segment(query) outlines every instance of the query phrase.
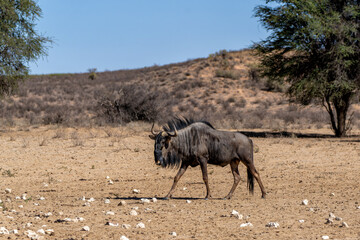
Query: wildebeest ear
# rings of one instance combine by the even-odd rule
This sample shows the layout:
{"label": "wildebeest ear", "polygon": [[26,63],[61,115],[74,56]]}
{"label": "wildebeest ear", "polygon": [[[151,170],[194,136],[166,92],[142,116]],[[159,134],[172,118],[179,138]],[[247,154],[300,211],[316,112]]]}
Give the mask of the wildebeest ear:
{"label": "wildebeest ear", "polygon": [[157,137],[153,135],[149,135],[149,137],[153,140],[157,139],[155,138]]}

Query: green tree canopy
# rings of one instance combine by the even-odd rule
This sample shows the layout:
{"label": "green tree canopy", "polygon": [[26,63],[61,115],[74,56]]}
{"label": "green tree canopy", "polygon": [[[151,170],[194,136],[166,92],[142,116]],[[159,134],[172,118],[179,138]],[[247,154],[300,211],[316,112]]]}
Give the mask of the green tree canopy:
{"label": "green tree canopy", "polygon": [[36,60],[40,57],[46,54],[46,43],[51,43],[50,39],[37,33],[35,28],[36,22],[41,16],[41,10],[34,0],[0,0],[0,96],[13,93],[20,81],[24,79],[29,73],[28,63]]}
{"label": "green tree canopy", "polygon": [[303,104],[313,102],[321,104],[326,108],[330,116],[331,124],[336,136],[340,137],[345,135],[347,130],[347,113],[354,95],[359,92],[360,86],[360,1],[350,0],[269,0],[265,3],[276,3],[276,7],[264,6],[258,6],[255,10],[255,15],[271,34],[267,39],[254,45],[257,52],[261,57],[261,64],[262,74],[270,80],[282,83],[289,82],[288,94],[290,98]]}

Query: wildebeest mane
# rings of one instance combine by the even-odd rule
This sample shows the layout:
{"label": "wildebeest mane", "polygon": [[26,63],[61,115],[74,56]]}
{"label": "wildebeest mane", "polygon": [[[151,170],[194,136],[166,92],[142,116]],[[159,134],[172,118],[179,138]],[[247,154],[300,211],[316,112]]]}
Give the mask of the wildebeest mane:
{"label": "wildebeest mane", "polygon": [[175,130],[176,127],[176,130],[180,130],[185,128],[194,123],[199,122],[203,123],[214,129],[216,129],[207,121],[203,120],[197,121],[193,119],[183,118],[177,117],[172,120],[168,121],[168,123],[167,124],[163,126],[163,130],[169,132],[171,132]]}

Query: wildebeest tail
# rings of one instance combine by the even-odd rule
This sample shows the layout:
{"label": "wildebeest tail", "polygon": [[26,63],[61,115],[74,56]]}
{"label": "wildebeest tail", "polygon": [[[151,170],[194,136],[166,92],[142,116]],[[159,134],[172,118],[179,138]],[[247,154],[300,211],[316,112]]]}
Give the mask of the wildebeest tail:
{"label": "wildebeest tail", "polygon": [[[249,190],[249,192],[253,194],[254,188],[254,176],[251,171],[248,165],[247,168],[247,178],[248,178],[247,182],[247,186]],[[254,163],[253,156],[253,143],[251,139],[249,139],[250,143],[250,147],[249,160],[252,162],[249,164],[253,164]]]}
{"label": "wildebeest tail", "polygon": [[254,177],[249,167],[247,169],[247,186],[249,190],[249,192],[253,194],[254,188]]}

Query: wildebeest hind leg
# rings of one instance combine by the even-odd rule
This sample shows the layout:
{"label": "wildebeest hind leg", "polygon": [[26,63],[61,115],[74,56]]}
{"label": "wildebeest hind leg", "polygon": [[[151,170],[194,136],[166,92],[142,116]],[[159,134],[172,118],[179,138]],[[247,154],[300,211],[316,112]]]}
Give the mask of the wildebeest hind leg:
{"label": "wildebeest hind leg", "polygon": [[239,162],[240,161],[234,160],[230,162],[230,164],[232,172],[234,178],[234,182],[232,187],[230,191],[226,197],[224,198],[226,199],[230,199],[232,197],[233,193],[235,190],[240,180],[240,175],[238,170],[238,166]]}
{"label": "wildebeest hind leg", "polygon": [[250,170],[254,176],[258,183],[260,187],[262,194],[262,198],[265,198],[266,196],[266,192],[264,187],[260,178],[260,176],[256,169],[255,168],[254,164],[253,163],[249,165],[250,169]]}
{"label": "wildebeest hind leg", "polygon": [[182,164],[178,172],[174,178],[174,181],[172,186],[169,192],[164,198],[164,199],[168,199],[171,198],[173,191],[174,191],[177,184],[181,177],[185,172],[188,166],[187,164],[182,163]]}

